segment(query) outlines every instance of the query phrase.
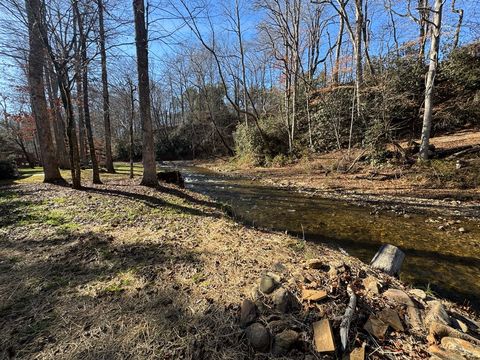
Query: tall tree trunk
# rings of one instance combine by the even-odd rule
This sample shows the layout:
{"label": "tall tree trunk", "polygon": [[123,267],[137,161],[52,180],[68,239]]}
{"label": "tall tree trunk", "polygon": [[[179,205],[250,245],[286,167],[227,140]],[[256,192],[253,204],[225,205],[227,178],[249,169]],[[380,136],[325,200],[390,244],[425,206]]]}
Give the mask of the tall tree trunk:
{"label": "tall tree trunk", "polygon": [[57,68],[57,73],[61,96],[67,120],[67,135],[69,142],[69,152],[72,181],[72,187],[75,189],[81,189],[81,173],[79,149],[78,144],[75,125],[75,118],[73,109],[72,98],[68,80],[67,79],[67,74],[63,73],[67,70],[60,72]]}
{"label": "tall tree trunk", "polygon": [[81,16],[78,6],[78,1],[74,1],[74,10],[76,14],[78,30],[79,32],[80,48],[81,70],[83,97],[83,105],[87,138],[89,147],[90,157],[92,165],[92,180],[94,184],[101,184],[98,162],[96,155],[91,122],[89,103],[88,65],[86,41],[86,36],[83,25],[83,16]]}
{"label": "tall tree trunk", "polygon": [[75,73],[76,93],[76,101],[78,116],[78,130],[79,152],[79,160],[82,165],[86,162],[86,158],[85,125],[85,120],[83,94],[81,62],[80,55],[80,51],[76,50],[78,55],[76,57]]}
{"label": "tall tree trunk", "polygon": [[153,129],[151,116],[149,78],[148,53],[148,36],[145,24],[145,13],[144,0],[133,0],[133,4],[135,23],[135,34],[137,58],[137,64],[139,96],[140,112],[142,127],[142,134],[143,142],[142,146],[143,176],[141,184],[147,186],[154,186],[158,184],[156,173],[156,166],[154,148]]}
{"label": "tall tree trunk", "polygon": [[25,5],[27,13],[28,21],[29,45],[28,78],[29,82],[32,110],[35,120],[37,131],[39,138],[40,149],[44,171],[44,182],[64,182],[59,170],[53,144],[49,120],[46,98],[45,99],[43,72],[45,63],[44,50],[42,43],[41,28],[42,24],[39,20],[41,11],[41,5],[40,0],[27,0]]}
{"label": "tall tree trunk", "polygon": [[340,63],[341,49],[343,40],[344,26],[345,21],[343,17],[344,16],[340,16],[339,32],[338,33],[336,45],[335,56],[335,62],[333,74],[333,80],[335,84],[339,84]]}
{"label": "tall tree trunk", "polygon": [[356,27],[355,32],[355,44],[354,48],[355,52],[355,58],[356,78],[355,82],[356,86],[356,94],[357,116],[359,119],[361,112],[360,92],[363,81],[362,51],[362,40],[363,24],[364,20],[363,15],[363,0],[355,0]]}
{"label": "tall tree trunk", "polygon": [[129,77],[127,80],[129,86],[130,96],[130,101],[131,109],[129,123],[129,130],[130,144],[129,149],[130,171],[130,178],[133,179],[134,177],[133,165],[134,161],[133,159],[134,143],[134,135],[133,126],[135,113],[134,94],[134,88],[133,83]]}
{"label": "tall tree trunk", "polygon": [[367,25],[368,23],[368,9],[367,5],[369,0],[365,0],[365,7],[363,19],[363,24],[362,28],[363,36],[364,48],[365,56],[369,69],[370,73],[373,77],[375,71],[370,57],[369,50],[369,37]]}
{"label": "tall tree trunk", "polygon": [[453,49],[456,49],[458,46],[461,28],[463,20],[464,13],[464,9],[456,9],[455,6],[456,0],[452,0],[451,7],[453,13],[457,13],[458,15],[458,20],[457,24],[453,41]]}
{"label": "tall tree trunk", "polygon": [[423,68],[425,56],[425,48],[427,33],[429,12],[427,8],[428,4],[428,0],[418,0],[419,18],[419,57],[418,59],[420,67]]}
{"label": "tall tree trunk", "polygon": [[101,61],[102,77],[103,112],[104,125],[105,141],[106,168],[109,173],[115,173],[112,157],[111,135],[110,112],[110,106],[108,85],[107,66],[106,58],[105,39],[104,16],[104,7],[103,0],[97,0],[98,7],[99,27],[99,37]]}
{"label": "tall tree trunk", "polygon": [[244,113],[244,117],[246,126],[248,127],[248,100],[247,93],[246,72],[245,59],[243,43],[242,35],[241,22],[239,7],[239,0],[235,0],[235,10],[237,26],[236,30],[239,44],[240,56],[242,71],[243,93],[243,99],[245,112]]}
{"label": "tall tree trunk", "polygon": [[443,0],[435,0],[434,11],[431,35],[431,44],[429,56],[429,68],[426,76],[425,105],[421,138],[421,142],[419,158],[423,160],[428,160],[429,154],[429,142],[431,130],[432,120],[433,95],[434,83],[437,68],[440,39],[440,35],[442,16]]}
{"label": "tall tree trunk", "polygon": [[68,169],[70,165],[69,163],[65,141],[65,135],[66,137],[64,122],[58,104],[58,87],[57,83],[54,79],[53,81],[52,70],[49,64],[45,68],[45,73],[46,85],[51,113],[54,132],[56,154],[60,168],[64,169]]}

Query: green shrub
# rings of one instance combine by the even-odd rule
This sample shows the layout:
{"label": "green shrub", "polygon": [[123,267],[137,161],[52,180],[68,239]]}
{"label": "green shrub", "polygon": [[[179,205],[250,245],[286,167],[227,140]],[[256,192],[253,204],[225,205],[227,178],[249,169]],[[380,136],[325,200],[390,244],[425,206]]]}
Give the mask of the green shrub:
{"label": "green shrub", "polygon": [[[237,156],[237,160],[243,163],[248,163],[255,166],[265,166],[271,164],[273,160],[280,155],[286,156],[288,153],[288,144],[286,143],[287,135],[280,118],[274,117],[260,119],[258,128],[255,124],[249,124],[248,126],[244,123],[239,124],[234,134],[235,150]],[[262,132],[258,129],[259,126]]]}

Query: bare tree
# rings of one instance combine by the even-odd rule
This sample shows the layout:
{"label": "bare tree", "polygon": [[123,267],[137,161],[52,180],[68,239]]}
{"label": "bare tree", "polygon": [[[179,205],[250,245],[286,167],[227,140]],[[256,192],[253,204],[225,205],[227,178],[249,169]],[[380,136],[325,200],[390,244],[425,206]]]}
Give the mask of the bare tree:
{"label": "bare tree", "polygon": [[112,148],[110,116],[110,105],[108,84],[107,63],[106,57],[105,38],[104,13],[104,4],[103,0],[97,0],[99,25],[99,37],[101,61],[102,85],[103,107],[104,130],[105,136],[105,150],[106,160],[105,164],[106,168],[109,173],[115,173],[112,157]]}
{"label": "bare tree", "polygon": [[31,99],[32,109],[37,129],[37,133],[39,138],[42,163],[44,170],[44,182],[49,182],[51,183],[64,181],[60,173],[54,149],[45,94],[45,86],[43,77],[45,64],[44,51],[44,47],[42,43],[41,29],[42,23],[39,18],[41,11],[41,5],[40,0],[26,0],[26,9],[28,20],[29,43],[30,47],[28,62],[28,75]]}
{"label": "bare tree", "polygon": [[156,166],[154,148],[153,129],[152,125],[150,99],[149,67],[148,64],[148,36],[145,24],[145,8],[143,0],[133,0],[133,4],[135,25],[137,60],[138,83],[139,95],[140,117],[141,117],[143,138],[143,176],[141,184],[147,186],[154,186],[158,184],[156,173]]}
{"label": "bare tree", "polygon": [[81,73],[76,75],[81,77],[82,81],[83,99],[83,105],[85,124],[92,168],[92,180],[94,184],[101,184],[98,162],[96,155],[95,146],[93,136],[93,131],[91,122],[89,98],[88,64],[87,51],[87,32],[84,27],[84,16],[80,12],[78,4],[78,0],[73,0],[73,8],[78,28],[80,57],[81,65],[80,69]]}
{"label": "bare tree", "polygon": [[66,132],[64,120],[62,116],[60,101],[58,97],[58,84],[54,75],[51,64],[47,64],[45,67],[45,77],[48,96],[54,131],[56,154],[59,166],[64,169],[69,169],[70,165],[69,163],[66,142]]}
{"label": "bare tree", "polygon": [[438,57],[440,41],[440,32],[441,28],[443,4],[444,0],[435,0],[433,12],[433,16],[431,36],[431,43],[429,57],[429,68],[426,77],[425,100],[425,105],[421,138],[421,143],[419,155],[420,159],[424,160],[428,160],[429,156],[429,144],[432,122],[433,96],[433,91],[438,62]]}
{"label": "bare tree", "polygon": [[452,0],[451,7],[452,12],[458,14],[458,20],[455,32],[453,43],[453,49],[456,49],[458,46],[460,35],[461,28],[463,21],[464,14],[464,10],[462,9],[458,9],[455,7],[456,3],[456,0]]}

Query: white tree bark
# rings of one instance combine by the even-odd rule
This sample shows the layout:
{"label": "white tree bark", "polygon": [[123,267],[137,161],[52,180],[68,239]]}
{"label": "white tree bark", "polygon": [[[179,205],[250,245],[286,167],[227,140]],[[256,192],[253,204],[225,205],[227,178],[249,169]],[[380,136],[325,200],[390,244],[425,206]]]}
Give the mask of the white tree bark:
{"label": "white tree bark", "polygon": [[421,140],[421,144],[419,158],[423,160],[428,160],[429,154],[429,142],[430,138],[432,121],[433,95],[434,83],[438,62],[438,56],[440,40],[440,36],[443,2],[445,0],[435,0],[433,20],[431,32],[431,44],[429,56],[429,68],[426,76],[425,103]]}

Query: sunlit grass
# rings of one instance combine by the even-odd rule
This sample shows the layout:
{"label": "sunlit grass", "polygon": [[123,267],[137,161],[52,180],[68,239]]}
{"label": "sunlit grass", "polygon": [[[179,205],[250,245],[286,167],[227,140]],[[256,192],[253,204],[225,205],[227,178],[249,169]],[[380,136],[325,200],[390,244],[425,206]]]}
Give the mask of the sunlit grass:
{"label": "sunlit grass", "polygon": [[[33,168],[19,168],[20,178],[9,182],[15,184],[26,184],[39,183],[43,182],[44,178],[43,167],[37,167]],[[102,180],[116,180],[127,178],[130,174],[130,164],[126,162],[119,162],[114,164],[116,174],[105,173],[101,173],[100,176]],[[134,178],[142,176],[143,172],[143,165],[140,163],[134,163],[133,170]],[[92,169],[86,169],[81,171],[82,182],[85,181],[91,181],[92,177]],[[67,169],[62,169],[60,172],[63,178],[68,181],[71,181],[71,171]]]}

